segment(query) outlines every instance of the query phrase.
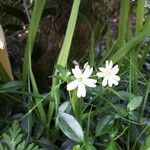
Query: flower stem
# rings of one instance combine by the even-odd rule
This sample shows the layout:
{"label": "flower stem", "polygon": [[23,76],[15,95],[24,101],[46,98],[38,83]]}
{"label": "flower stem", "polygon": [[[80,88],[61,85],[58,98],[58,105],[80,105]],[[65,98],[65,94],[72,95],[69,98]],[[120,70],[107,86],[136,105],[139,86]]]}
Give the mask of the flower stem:
{"label": "flower stem", "polygon": [[71,98],[70,98],[73,111],[75,115],[75,117],[78,121],[80,124],[81,126],[82,124],[82,107],[83,103],[82,100],[77,97],[77,91],[76,90],[71,93]]}

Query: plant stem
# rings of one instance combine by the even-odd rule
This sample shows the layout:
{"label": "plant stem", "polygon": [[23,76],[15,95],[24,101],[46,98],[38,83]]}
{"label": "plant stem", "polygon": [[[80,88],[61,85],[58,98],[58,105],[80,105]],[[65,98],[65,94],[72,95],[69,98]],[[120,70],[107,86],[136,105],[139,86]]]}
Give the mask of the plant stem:
{"label": "plant stem", "polygon": [[149,78],[146,88],[145,93],[143,105],[141,113],[140,121],[142,119],[144,111],[146,104],[146,103],[148,99],[148,95],[150,91],[150,78]]}
{"label": "plant stem", "polygon": [[77,119],[81,126],[82,124],[82,99],[79,99],[77,96],[77,91],[75,91],[77,90],[73,91],[71,95],[72,95],[71,98],[70,97],[72,107],[75,114],[76,119]]}

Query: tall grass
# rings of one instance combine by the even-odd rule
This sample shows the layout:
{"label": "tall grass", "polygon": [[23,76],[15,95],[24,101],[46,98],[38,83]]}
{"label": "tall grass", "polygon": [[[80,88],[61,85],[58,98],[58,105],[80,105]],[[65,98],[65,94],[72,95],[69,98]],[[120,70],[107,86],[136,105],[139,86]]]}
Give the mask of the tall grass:
{"label": "tall grass", "polygon": [[[29,29],[27,41],[25,52],[24,58],[23,69],[23,79],[24,83],[28,83],[29,81],[28,87],[27,87],[30,93],[30,89],[33,88],[33,92],[36,94],[38,94],[38,87],[37,87],[35,79],[33,74],[32,67],[32,59],[31,59],[36,35],[39,23],[41,18],[42,12],[44,8],[45,2],[45,0],[36,0],[34,6],[33,10],[29,27]],[[38,113],[43,124],[46,126],[46,115],[44,109],[42,105],[42,103],[39,103],[37,107],[38,111]],[[35,100],[35,104],[36,104],[40,101],[39,100],[37,97]],[[30,81],[32,86],[31,88],[30,86]],[[31,100],[29,97],[29,101]]]}
{"label": "tall grass", "polygon": [[[66,32],[64,41],[58,58],[57,63],[58,64],[64,67],[66,67],[69,54],[70,49],[73,36],[77,19],[80,4],[80,0],[74,0],[70,16]],[[60,99],[60,95],[59,91],[60,85],[59,85],[61,81],[60,80],[53,77],[51,91],[51,101],[49,102],[48,119],[47,127],[49,127],[51,122],[52,116],[55,108],[56,114],[57,114]],[[54,76],[58,74],[57,70],[54,71]]]}
{"label": "tall grass", "polygon": [[118,39],[117,37],[118,42],[118,44],[117,42],[119,48],[123,46],[126,41],[127,30],[127,26],[129,22],[129,14],[130,4],[130,0],[121,0],[120,9],[119,18],[118,33]]}
{"label": "tall grass", "polygon": [[[144,12],[145,0],[138,0],[137,2],[136,17],[136,34],[140,32],[141,30],[142,32],[143,24],[144,16]],[[131,84],[131,90],[134,92],[132,93],[136,93],[138,89],[138,73],[135,69],[135,67],[132,67],[134,66],[130,64],[130,70],[131,82],[130,80]],[[140,42],[137,46],[133,47],[133,49],[130,54],[130,59],[133,64],[138,68],[139,60],[138,62],[139,58],[139,51],[141,50],[140,47]]]}

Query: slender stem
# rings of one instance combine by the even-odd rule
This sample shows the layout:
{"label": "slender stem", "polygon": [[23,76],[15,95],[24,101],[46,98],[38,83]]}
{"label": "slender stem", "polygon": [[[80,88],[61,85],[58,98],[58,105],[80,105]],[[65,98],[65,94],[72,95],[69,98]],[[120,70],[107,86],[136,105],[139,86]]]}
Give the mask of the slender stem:
{"label": "slender stem", "polygon": [[77,97],[77,91],[76,90],[72,92],[71,95],[71,99],[70,97],[72,107],[75,114],[76,119],[77,119],[81,126],[82,124],[82,99]]}
{"label": "slender stem", "polygon": [[146,89],[144,101],[143,105],[140,119],[142,120],[143,115],[146,104],[146,103],[148,99],[148,95],[150,91],[150,77],[149,80],[147,84]]}
{"label": "slender stem", "polygon": [[149,127],[149,125],[147,125],[139,135],[136,139],[134,144],[132,150],[135,150],[136,145],[138,140],[140,139],[143,134]]}

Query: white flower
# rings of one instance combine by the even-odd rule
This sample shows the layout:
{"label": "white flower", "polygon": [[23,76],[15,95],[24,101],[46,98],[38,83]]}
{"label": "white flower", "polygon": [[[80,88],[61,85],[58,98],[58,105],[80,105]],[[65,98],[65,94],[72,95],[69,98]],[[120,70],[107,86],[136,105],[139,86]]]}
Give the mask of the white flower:
{"label": "white flower", "polygon": [[106,65],[104,69],[104,67],[100,67],[99,70],[102,72],[98,72],[97,75],[98,77],[102,77],[103,78],[102,85],[105,86],[108,84],[111,88],[113,84],[117,86],[119,83],[118,83],[120,79],[121,78],[117,75],[115,74],[117,74],[119,70],[118,65],[115,65],[113,68],[113,63],[112,61],[108,62],[110,61],[106,61]]}
{"label": "white flower", "polygon": [[77,88],[77,96],[80,97],[85,97],[86,95],[86,86],[94,88],[95,86],[96,88],[96,84],[97,80],[89,78],[91,75],[93,71],[93,68],[90,68],[90,67],[87,62],[84,66],[84,68],[82,71],[79,67],[79,66],[76,65],[74,69],[72,69],[72,72],[75,78],[75,80],[71,82],[67,85],[67,90],[69,91],[73,90]]}

